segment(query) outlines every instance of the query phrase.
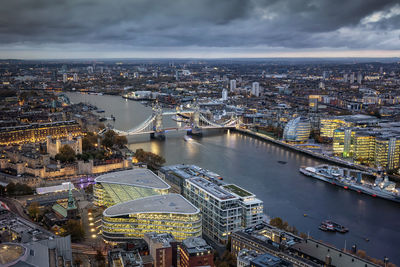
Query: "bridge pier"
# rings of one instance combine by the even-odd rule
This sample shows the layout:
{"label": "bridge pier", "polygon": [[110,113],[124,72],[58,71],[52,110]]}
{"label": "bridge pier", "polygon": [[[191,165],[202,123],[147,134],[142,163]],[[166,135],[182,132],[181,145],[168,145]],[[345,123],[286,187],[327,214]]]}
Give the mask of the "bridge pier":
{"label": "bridge pier", "polygon": [[153,139],[162,141],[165,140],[166,136],[165,138],[165,132],[163,131],[158,132],[150,133],[150,138]]}
{"label": "bridge pier", "polygon": [[202,129],[198,127],[195,127],[191,128],[188,132],[187,130],[187,135],[196,136],[201,137],[203,134]]}

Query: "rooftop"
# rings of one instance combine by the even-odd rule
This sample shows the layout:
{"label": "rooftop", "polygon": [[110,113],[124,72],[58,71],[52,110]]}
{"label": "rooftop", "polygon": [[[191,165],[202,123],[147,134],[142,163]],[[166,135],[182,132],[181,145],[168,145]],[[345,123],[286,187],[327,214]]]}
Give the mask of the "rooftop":
{"label": "rooftop", "polygon": [[195,178],[188,179],[189,182],[204,190],[216,198],[220,200],[229,200],[238,199],[238,197],[237,197],[228,191],[221,187],[203,178],[199,177],[193,177]]}
{"label": "rooftop", "polygon": [[3,266],[7,266],[12,263],[15,262],[23,256],[26,250],[23,246],[16,244],[0,244],[0,265]]}
{"label": "rooftop", "polygon": [[197,253],[206,252],[212,250],[212,247],[206,243],[206,242],[203,238],[197,237],[192,237],[184,240],[183,240],[182,244],[185,246],[189,253]]}
{"label": "rooftop", "polygon": [[267,253],[266,253],[252,260],[251,262],[257,264],[257,266],[265,266],[278,267],[289,266],[293,266],[292,264],[280,258]]}
{"label": "rooftop", "polygon": [[115,205],[106,209],[103,214],[105,216],[112,216],[110,217],[141,213],[165,213],[188,214],[195,214],[201,212],[187,200],[182,196],[178,194],[168,194],[166,195],[159,195],[151,196],[129,201]]}
{"label": "rooftop", "polygon": [[133,186],[148,188],[161,189],[168,189],[171,187],[166,183],[158,176],[148,169],[144,169],[140,168],[141,169],[135,169],[127,170],[105,174],[98,177],[95,180],[96,183],[102,183],[119,184]]}
{"label": "rooftop", "polygon": [[229,185],[225,185],[222,187],[233,193],[239,196],[240,197],[247,197],[254,196],[253,194],[238,186],[234,184],[227,184]]}

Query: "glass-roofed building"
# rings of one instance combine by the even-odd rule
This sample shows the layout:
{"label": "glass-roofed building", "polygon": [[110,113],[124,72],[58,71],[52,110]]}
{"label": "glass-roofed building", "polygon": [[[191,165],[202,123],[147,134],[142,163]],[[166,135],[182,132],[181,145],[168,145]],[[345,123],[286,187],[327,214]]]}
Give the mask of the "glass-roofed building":
{"label": "glass-roofed building", "polygon": [[169,193],[170,186],[150,170],[146,169],[133,169],[105,174],[100,176],[95,179],[94,194],[94,205],[101,206],[110,207],[117,204],[145,197],[156,195],[164,195]]}
{"label": "glass-roofed building", "polygon": [[178,194],[169,194],[165,195],[150,196],[118,204],[108,208],[103,212],[102,227],[102,235],[105,240],[111,242],[125,242],[134,239],[143,238],[145,234],[154,232],[159,233],[171,233],[177,241],[181,241],[190,237],[200,237],[202,233],[202,217],[199,209],[197,208],[182,196]]}
{"label": "glass-roofed building", "polygon": [[311,124],[309,119],[304,117],[300,116],[288,122],[284,129],[283,135],[283,139],[286,141],[291,142],[306,142],[309,138],[311,130]]}

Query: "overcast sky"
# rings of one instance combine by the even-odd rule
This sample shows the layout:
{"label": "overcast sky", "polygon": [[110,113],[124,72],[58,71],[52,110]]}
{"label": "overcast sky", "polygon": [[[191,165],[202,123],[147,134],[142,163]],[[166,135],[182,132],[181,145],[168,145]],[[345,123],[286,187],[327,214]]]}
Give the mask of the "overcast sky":
{"label": "overcast sky", "polygon": [[377,57],[400,56],[400,0],[394,0],[66,0],[6,0],[1,2],[0,15],[0,58],[114,58],[139,57],[143,58],[156,57],[196,57],[200,58],[231,57],[336,56],[356,56]]}

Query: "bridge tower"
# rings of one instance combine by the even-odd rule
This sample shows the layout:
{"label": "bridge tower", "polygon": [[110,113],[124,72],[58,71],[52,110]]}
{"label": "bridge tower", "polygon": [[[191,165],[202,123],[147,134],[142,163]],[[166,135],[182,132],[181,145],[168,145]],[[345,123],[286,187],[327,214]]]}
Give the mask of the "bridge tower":
{"label": "bridge tower", "polygon": [[202,136],[202,130],[200,126],[200,109],[198,104],[197,101],[195,102],[194,111],[191,117],[191,129],[186,133],[189,135]]}
{"label": "bridge tower", "polygon": [[162,109],[157,102],[155,106],[153,108],[153,113],[155,117],[153,124],[153,127],[154,133],[151,133],[150,136],[152,139],[165,140],[165,131],[163,130],[163,126],[162,119],[163,121]]}

